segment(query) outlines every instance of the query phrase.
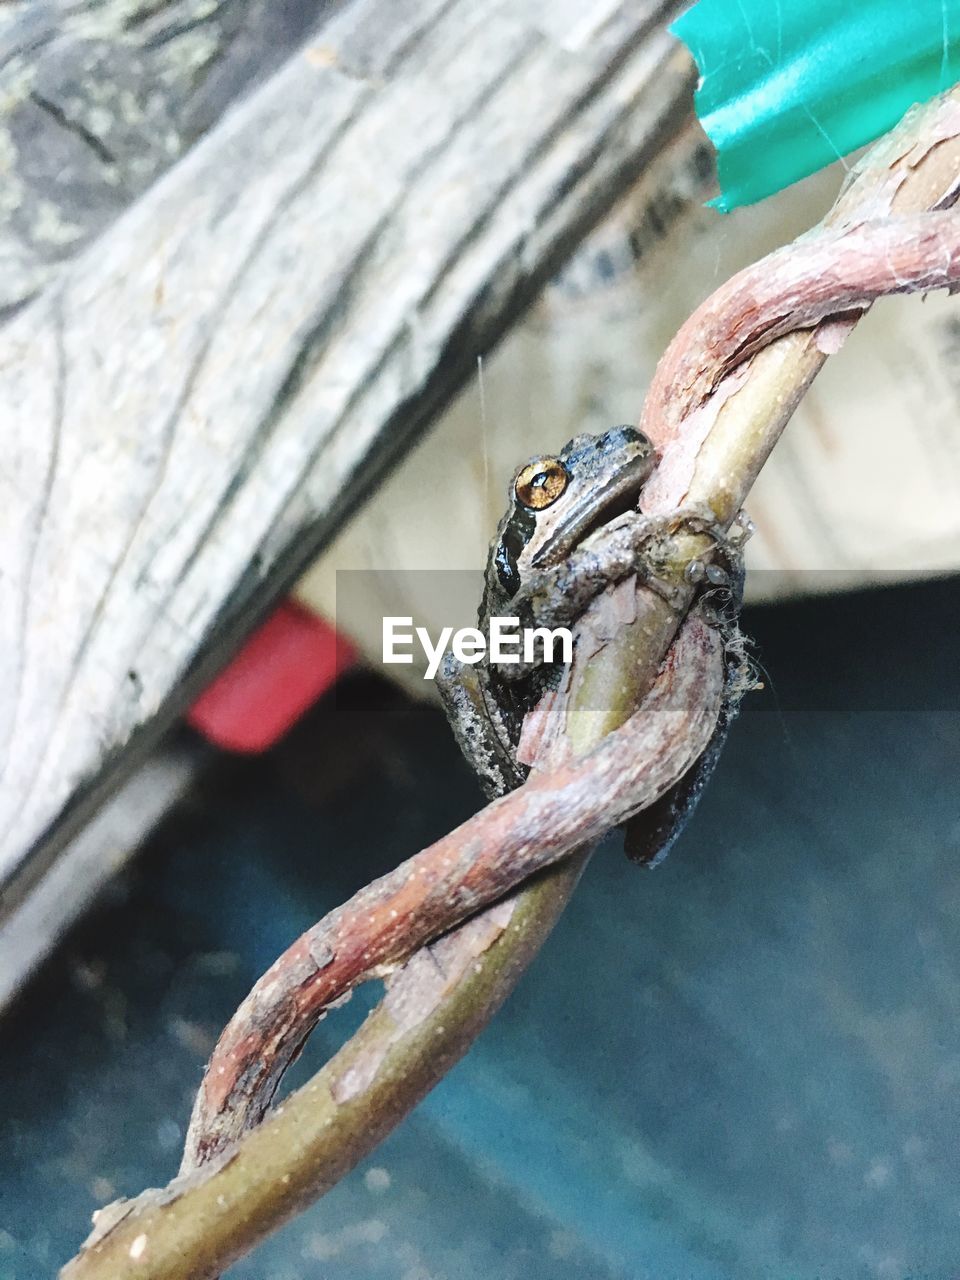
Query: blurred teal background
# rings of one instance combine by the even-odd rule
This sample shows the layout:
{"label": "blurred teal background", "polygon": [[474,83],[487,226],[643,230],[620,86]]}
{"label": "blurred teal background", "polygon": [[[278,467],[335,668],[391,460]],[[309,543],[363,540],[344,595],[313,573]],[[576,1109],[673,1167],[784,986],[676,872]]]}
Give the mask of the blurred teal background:
{"label": "blurred teal background", "polygon": [[[665,865],[650,873],[627,864],[614,837],[598,852],[566,917],[509,1004],[469,1055],[390,1140],[332,1193],[229,1273],[236,1280],[804,1280],[946,1280],[960,1273],[960,663],[960,581],[950,581],[754,610],[746,621],[773,682],[749,699],[695,820]],[[173,1175],[194,1089],[217,1032],[254,979],[298,932],[361,884],[413,852],[476,808],[479,796],[438,714],[365,675],[348,682],[267,758],[218,762],[0,1025],[0,1278],[50,1277],[78,1246],[97,1205]],[[322,1024],[295,1073],[302,1081],[363,1015],[364,998]]]}

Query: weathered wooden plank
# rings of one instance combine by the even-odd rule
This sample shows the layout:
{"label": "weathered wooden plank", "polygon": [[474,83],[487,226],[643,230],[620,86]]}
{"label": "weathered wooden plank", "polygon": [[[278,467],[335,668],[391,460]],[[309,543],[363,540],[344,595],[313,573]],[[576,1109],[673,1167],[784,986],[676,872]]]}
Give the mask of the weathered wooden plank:
{"label": "weathered wooden plank", "polygon": [[0,313],[30,297],[139,196],[218,120],[229,103],[258,78],[273,71],[331,10],[331,3],[252,0],[17,0],[0,6],[0,162],[4,178],[0,192]]}
{"label": "weathered wooden plank", "polygon": [[688,100],[691,70],[662,28],[667,7],[657,0],[470,4],[468,0],[357,0],[333,16],[319,39],[287,62],[5,327],[0,378],[6,437],[0,480],[0,531],[5,571],[0,582],[0,732],[6,762],[0,792],[0,866],[7,911],[75,829],[182,706],[192,687],[310,559],[396,455],[472,371],[477,353],[488,348],[673,129]]}

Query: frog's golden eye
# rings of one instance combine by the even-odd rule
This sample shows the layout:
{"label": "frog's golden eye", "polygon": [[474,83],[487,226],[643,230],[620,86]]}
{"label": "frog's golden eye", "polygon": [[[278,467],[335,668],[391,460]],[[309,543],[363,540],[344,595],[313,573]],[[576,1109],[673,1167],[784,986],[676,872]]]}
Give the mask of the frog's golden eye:
{"label": "frog's golden eye", "polygon": [[561,461],[555,457],[538,459],[524,467],[517,477],[515,484],[515,493],[518,500],[526,507],[533,510],[541,510],[553,504],[564,493],[569,481],[569,474]]}

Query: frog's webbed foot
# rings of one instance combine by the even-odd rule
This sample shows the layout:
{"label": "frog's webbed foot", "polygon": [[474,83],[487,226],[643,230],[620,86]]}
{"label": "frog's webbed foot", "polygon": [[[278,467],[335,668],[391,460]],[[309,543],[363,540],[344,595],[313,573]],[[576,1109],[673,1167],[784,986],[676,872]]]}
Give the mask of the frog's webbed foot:
{"label": "frog's webbed foot", "polygon": [[745,580],[744,545],[754,532],[754,525],[745,512],[741,511],[728,531],[711,521],[711,526],[699,531],[707,533],[713,540],[713,553],[709,561],[699,558],[691,560],[686,567],[685,575],[690,583],[701,588],[700,607],[713,613],[718,623],[729,626],[735,623],[743,602]]}
{"label": "frog's webbed foot", "polygon": [[461,663],[449,652],[441,664],[435,682],[457,742],[464,756],[476,774],[485,793],[490,799],[504,794],[522,783],[525,772],[516,762],[507,725],[495,700],[485,689],[481,668]]}

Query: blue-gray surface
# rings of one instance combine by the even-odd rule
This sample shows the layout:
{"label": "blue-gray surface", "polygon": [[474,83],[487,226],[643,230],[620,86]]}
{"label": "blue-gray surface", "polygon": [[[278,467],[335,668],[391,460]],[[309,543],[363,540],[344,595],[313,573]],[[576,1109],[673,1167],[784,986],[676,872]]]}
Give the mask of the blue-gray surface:
{"label": "blue-gray surface", "polygon": [[[764,1276],[772,1280],[949,1279],[960,1269],[960,673],[958,581],[766,610],[750,619],[777,691],[752,696],[693,824],[665,866],[652,873],[631,868],[611,841],[596,857],[571,908],[525,981],[475,1049],[389,1141],[327,1198],[230,1271],[235,1280],[572,1280],[699,1280]],[[193,1088],[214,1035],[254,977],[299,930],[361,882],[419,847],[475,807],[476,794],[438,716],[381,692],[386,707],[358,716],[326,705],[271,758],[225,766],[160,835],[4,1022],[0,1055],[0,1278],[48,1277],[78,1244],[96,1204],[166,1180],[174,1170]],[[358,1002],[322,1026],[297,1072],[302,1080],[357,1017]]]}

